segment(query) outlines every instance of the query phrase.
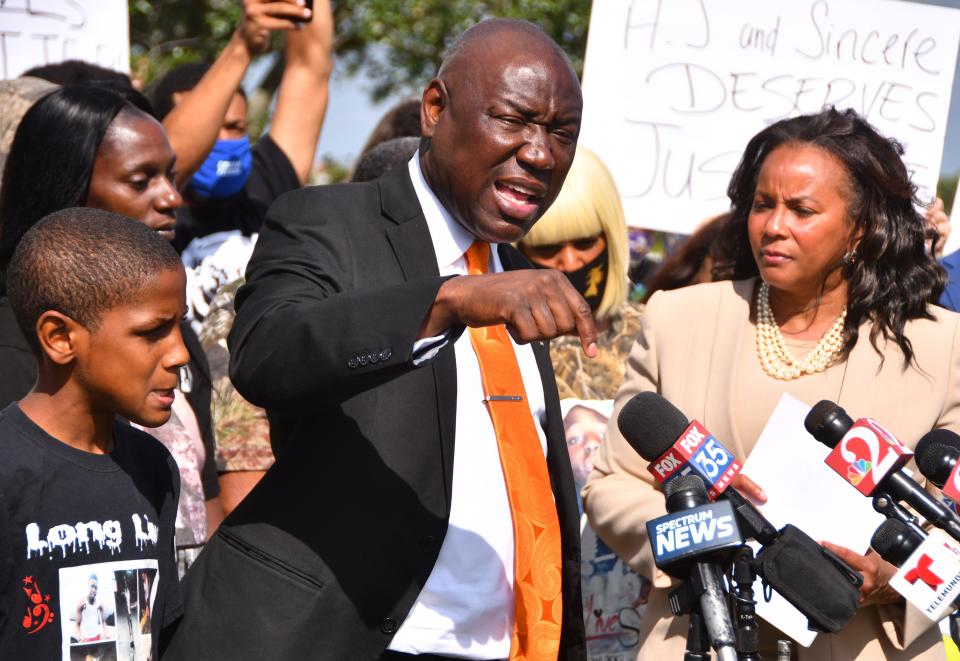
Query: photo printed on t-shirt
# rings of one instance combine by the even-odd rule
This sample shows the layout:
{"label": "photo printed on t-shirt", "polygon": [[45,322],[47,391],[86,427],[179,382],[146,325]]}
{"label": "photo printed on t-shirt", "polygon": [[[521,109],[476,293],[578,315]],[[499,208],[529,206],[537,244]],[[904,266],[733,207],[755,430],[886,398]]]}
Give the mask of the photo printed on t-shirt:
{"label": "photo printed on t-shirt", "polygon": [[151,616],[157,592],[157,580],[158,565],[156,560],[142,559],[75,566],[59,569],[59,602],[58,616],[62,633],[62,661],[150,661],[152,647]]}

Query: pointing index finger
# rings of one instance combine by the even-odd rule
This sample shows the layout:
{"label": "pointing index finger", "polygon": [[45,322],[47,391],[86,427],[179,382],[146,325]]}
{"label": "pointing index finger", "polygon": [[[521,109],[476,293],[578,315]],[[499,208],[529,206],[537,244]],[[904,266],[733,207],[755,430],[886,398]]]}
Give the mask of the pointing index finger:
{"label": "pointing index finger", "polygon": [[574,316],[574,320],[584,353],[591,358],[595,358],[598,352],[597,337],[597,331],[592,312],[589,305],[581,295],[567,281],[565,291],[568,304]]}

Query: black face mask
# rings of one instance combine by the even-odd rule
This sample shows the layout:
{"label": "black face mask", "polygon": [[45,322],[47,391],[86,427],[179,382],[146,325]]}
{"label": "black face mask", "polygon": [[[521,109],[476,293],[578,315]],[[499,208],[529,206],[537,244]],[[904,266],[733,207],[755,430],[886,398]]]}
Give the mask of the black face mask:
{"label": "black face mask", "polygon": [[565,273],[572,285],[584,298],[590,306],[591,310],[595,312],[599,306],[603,297],[608,273],[608,252],[606,248],[594,260],[574,271]]}

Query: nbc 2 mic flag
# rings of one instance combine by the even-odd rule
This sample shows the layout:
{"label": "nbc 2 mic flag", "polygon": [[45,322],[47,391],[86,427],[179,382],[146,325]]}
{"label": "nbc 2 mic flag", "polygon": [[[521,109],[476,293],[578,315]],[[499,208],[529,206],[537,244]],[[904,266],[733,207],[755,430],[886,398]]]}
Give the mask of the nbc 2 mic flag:
{"label": "nbc 2 mic flag", "polygon": [[864,418],[856,421],[826,458],[825,463],[849,483],[866,496],[871,496],[885,478],[892,473],[902,468],[913,456],[913,452],[899,441],[876,421],[868,418]]}

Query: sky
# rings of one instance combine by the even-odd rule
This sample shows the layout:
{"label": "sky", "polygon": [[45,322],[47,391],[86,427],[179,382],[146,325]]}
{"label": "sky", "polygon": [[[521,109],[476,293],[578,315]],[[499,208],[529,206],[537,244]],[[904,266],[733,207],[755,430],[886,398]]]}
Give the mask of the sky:
{"label": "sky", "polygon": [[[379,104],[373,104],[367,92],[371,85],[362,76],[350,77],[335,64],[327,116],[318,147],[318,155],[331,156],[338,162],[348,165],[352,164],[373,128],[384,112],[401,98],[395,97]],[[944,152],[941,169],[941,175],[960,173],[960,66],[958,66],[954,79],[952,99],[946,132]],[[918,3],[951,7],[960,9],[960,0],[914,0]]]}

